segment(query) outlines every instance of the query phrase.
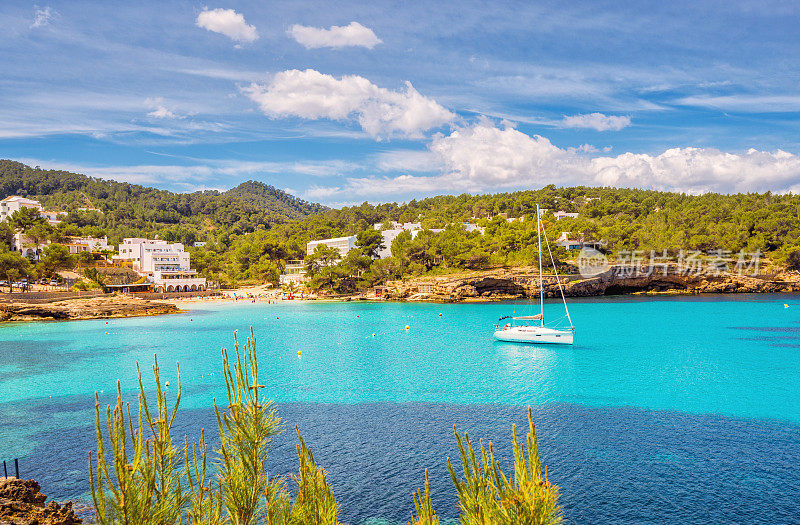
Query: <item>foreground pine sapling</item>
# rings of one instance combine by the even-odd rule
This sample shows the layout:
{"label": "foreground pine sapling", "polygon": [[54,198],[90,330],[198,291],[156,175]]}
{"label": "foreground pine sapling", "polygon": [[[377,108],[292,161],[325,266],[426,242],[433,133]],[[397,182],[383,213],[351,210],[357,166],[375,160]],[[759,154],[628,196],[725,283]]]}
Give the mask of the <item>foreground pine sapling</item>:
{"label": "foreground pine sapling", "polygon": [[280,420],[271,401],[264,400],[259,391],[265,386],[258,383],[258,367],[255,338],[251,328],[251,334],[242,353],[235,333],[235,347],[236,360],[232,367],[227,351],[223,349],[223,374],[226,381],[228,404],[223,411],[215,404],[220,440],[217,479],[224,509],[229,520],[233,525],[250,525],[268,507],[264,497],[271,495],[269,477],[266,470],[266,461],[271,440],[281,432]]}
{"label": "foreground pine sapling", "polygon": [[159,369],[156,359],[153,368],[156,385],[157,410],[155,419],[149,409],[140,371],[137,364],[139,383],[139,405],[137,423],[135,428],[129,404],[123,403],[119,380],[117,384],[117,401],[112,413],[110,405],[106,410],[106,425],[110,448],[110,464],[107,456],[100,415],[99,395],[95,394],[95,421],[97,437],[97,466],[95,471],[90,457],[90,484],[98,522],[103,525],[121,523],[125,524],[158,525],[178,522],[186,499],[181,482],[181,464],[185,456],[184,451],[176,448],[172,442],[171,431],[180,401],[180,370],[178,370],[178,391],[174,407],[170,410],[165,392],[161,388]]}
{"label": "foreground pine sapling", "polygon": [[425,473],[425,480],[424,489],[413,494],[415,510],[412,514],[412,519],[409,525],[439,525],[440,522],[432,506],[428,471],[426,468]]}
{"label": "foreground pine sapling", "polygon": [[290,514],[290,524],[295,525],[338,525],[338,506],[332,488],[328,482],[325,470],[318,466],[311,452],[296,427],[299,443],[296,447],[300,463],[299,474],[291,475],[296,485],[296,492]]}
{"label": "foreground pine sapling", "polygon": [[[457,473],[448,457],[447,465],[459,499],[460,521],[463,525],[553,525],[563,523],[562,513],[558,502],[559,492],[558,487],[550,483],[546,475],[542,473],[531,409],[529,406],[528,415],[529,431],[524,445],[519,443],[516,426],[512,426],[514,461],[514,474],[510,478],[505,475],[495,457],[492,445],[487,448],[480,441],[480,460],[466,432],[463,437],[454,429],[461,460],[461,477]],[[428,475],[426,470],[425,489],[414,495],[415,512],[412,516],[411,525],[432,525],[440,523],[431,505]]]}

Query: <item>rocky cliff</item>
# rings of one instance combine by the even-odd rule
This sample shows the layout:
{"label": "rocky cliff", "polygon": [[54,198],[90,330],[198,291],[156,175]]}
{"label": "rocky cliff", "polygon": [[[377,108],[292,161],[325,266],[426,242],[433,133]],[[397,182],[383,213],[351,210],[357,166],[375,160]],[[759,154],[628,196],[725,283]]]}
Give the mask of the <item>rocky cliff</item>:
{"label": "rocky cliff", "polygon": [[77,525],[82,523],[81,519],[77,518],[72,508],[72,503],[68,502],[62,505],[52,501],[45,506],[46,496],[40,492],[40,485],[35,480],[21,480],[11,477],[5,478],[0,476],[0,524],[5,525]]}
{"label": "rocky cliff", "polygon": [[123,295],[113,295],[100,297],[59,301],[41,304],[13,303],[0,303],[0,321],[60,320],[70,320],[129,317],[138,316],[157,315],[181,312],[175,305],[151,301]]}
{"label": "rocky cliff", "polygon": [[[640,293],[735,293],[800,292],[800,275],[787,273],[771,276],[751,276],[720,272],[680,272],[674,267],[659,268],[652,271],[640,270],[624,267],[612,267],[600,274],[586,279],[576,275],[560,276],[560,284],[566,296],[592,296]],[[387,282],[386,299],[418,301],[478,301],[529,298],[539,295],[539,277],[536,268],[527,267],[468,272],[441,276],[430,276]],[[544,294],[548,297],[558,296],[559,281],[553,276],[544,275]]]}

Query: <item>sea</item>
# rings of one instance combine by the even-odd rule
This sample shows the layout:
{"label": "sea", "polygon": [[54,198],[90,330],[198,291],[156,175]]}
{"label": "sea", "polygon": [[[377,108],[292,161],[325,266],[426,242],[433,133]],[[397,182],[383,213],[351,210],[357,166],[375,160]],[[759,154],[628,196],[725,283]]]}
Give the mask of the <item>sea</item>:
{"label": "sea", "polygon": [[[268,467],[275,476],[297,471],[296,425],[335,489],[342,522],[353,525],[407,524],[413,508],[412,493],[423,486],[425,469],[429,470],[434,508],[446,524],[458,518],[457,500],[445,461],[459,458],[453,429],[492,444],[503,466],[509,467],[512,424],[524,435],[530,406],[548,479],[560,487],[564,515],[569,523],[800,523],[800,295],[728,295],[681,297],[605,297],[570,300],[569,306],[576,333],[573,346],[537,346],[493,341],[492,326],[501,316],[535,314],[539,306],[524,302],[453,304],[312,301],[196,303],[185,313],[164,316],[91,321],[0,324],[0,457],[11,475],[16,458],[22,478],[35,478],[51,499],[88,501],[88,453],[95,448],[94,396],[97,391],[103,406],[114,401],[119,380],[124,398],[136,406],[136,366],[139,362],[148,389],[153,389],[151,368],[156,355],[168,397],[175,399],[180,366],[183,399],[173,435],[195,437],[204,429],[213,443],[216,430],[213,402],[225,403],[221,348],[233,349],[235,332],[243,342],[253,328],[257,343],[260,381],[282,417],[284,431],[271,446]],[[545,303],[545,319],[563,318],[561,302]]]}

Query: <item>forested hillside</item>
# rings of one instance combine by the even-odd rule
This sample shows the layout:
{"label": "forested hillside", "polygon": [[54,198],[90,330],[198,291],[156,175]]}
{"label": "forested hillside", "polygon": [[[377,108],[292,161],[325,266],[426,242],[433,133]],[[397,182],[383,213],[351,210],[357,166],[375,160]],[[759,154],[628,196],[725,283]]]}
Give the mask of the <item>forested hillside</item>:
{"label": "forested hillside", "polygon": [[[231,282],[246,280],[276,280],[284,260],[305,258],[314,266],[313,254],[305,254],[305,244],[308,240],[362,233],[362,244],[368,251],[370,240],[366,234],[374,224],[388,220],[421,222],[424,229],[445,228],[442,233],[424,232],[412,239],[409,234],[401,234],[392,244],[392,258],[372,262],[356,249],[347,258],[321,272],[316,278],[316,284],[343,292],[408,275],[501,265],[524,265],[533,263],[537,257],[536,222],[532,220],[507,221],[497,215],[504,212],[510,218],[535,215],[536,204],[551,210],[542,218],[551,241],[566,230],[572,237],[603,241],[605,251],[614,256],[630,256],[633,250],[646,259],[653,250],[658,257],[676,257],[681,251],[735,257],[741,251],[751,254],[759,252],[774,262],[800,268],[800,197],[795,195],[753,194],[722,195],[718,194],[692,195],[642,190],[580,187],[564,188],[548,186],[537,190],[489,195],[438,196],[403,204],[362,205],[324,212],[296,222],[278,225],[269,230],[238,237],[222,233],[206,246],[192,255],[208,276]],[[461,226],[462,222],[478,223],[486,228],[485,233],[468,232]],[[578,212],[578,218],[556,220],[553,211]]]}
{"label": "forested hillside", "polygon": [[81,227],[90,226],[101,228],[114,238],[137,234],[154,234],[161,233],[163,237],[190,243],[202,237],[204,232],[224,230],[236,234],[251,232],[272,224],[305,217],[323,210],[323,206],[304,201],[266,184],[250,181],[225,192],[211,191],[188,193],[175,193],[143,186],[100,179],[65,171],[36,169],[11,160],[0,160],[0,198],[15,194],[38,198],[47,209],[70,211],[69,221]]}
{"label": "forested hillside", "polygon": [[[438,196],[402,204],[392,203],[331,209],[302,201],[262,183],[248,181],[229,191],[180,194],[134,185],[100,180],[66,172],[30,168],[16,162],[0,161],[0,197],[18,193],[41,199],[47,207],[71,211],[54,236],[79,234],[108,235],[113,244],[125,236],[154,236],[191,245],[196,241],[207,241],[206,247],[192,249],[192,263],[209,278],[225,283],[248,281],[276,281],[287,260],[307,258],[314,267],[313,254],[304,253],[308,240],[359,234],[361,249],[317,275],[317,285],[344,291],[407,275],[491,266],[532,264],[536,256],[536,222],[531,220],[507,221],[498,215],[504,212],[509,218],[534,216],[536,204],[551,211],[542,218],[550,241],[567,231],[572,237],[603,241],[605,250],[614,257],[636,250],[674,256],[682,250],[736,254],[740,251],[765,254],[770,260],[800,269],[800,196],[789,194],[692,195],[645,190],[584,187],[557,188],[551,185],[540,189],[490,195]],[[390,220],[421,223],[425,229],[444,228],[442,233],[426,231],[411,239],[410,234],[401,234],[392,246],[392,257],[376,262],[363,255],[375,247],[374,224]],[[478,223],[485,228],[485,234],[465,231],[461,222]],[[577,212],[579,217],[556,220],[553,211]],[[94,207],[100,211],[77,209]]]}

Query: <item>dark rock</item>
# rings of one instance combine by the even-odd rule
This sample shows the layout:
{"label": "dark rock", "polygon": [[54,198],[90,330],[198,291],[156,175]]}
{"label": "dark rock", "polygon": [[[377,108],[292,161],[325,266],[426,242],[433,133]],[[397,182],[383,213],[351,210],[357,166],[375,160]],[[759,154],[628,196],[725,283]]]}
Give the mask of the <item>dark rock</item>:
{"label": "dark rock", "polygon": [[70,501],[62,505],[52,501],[45,506],[46,496],[40,492],[40,485],[35,480],[21,480],[11,477],[0,478],[0,524],[5,525],[76,525],[81,524],[82,520],[76,517]]}

